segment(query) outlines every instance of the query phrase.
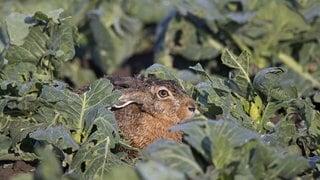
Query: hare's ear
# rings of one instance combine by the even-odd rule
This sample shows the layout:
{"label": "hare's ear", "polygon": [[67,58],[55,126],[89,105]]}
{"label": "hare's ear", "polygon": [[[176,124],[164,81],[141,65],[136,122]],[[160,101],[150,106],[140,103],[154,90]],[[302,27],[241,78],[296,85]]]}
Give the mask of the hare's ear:
{"label": "hare's ear", "polygon": [[125,107],[130,104],[135,102],[133,101],[129,101],[125,102],[121,104],[120,102],[117,104],[113,105],[113,107],[117,108],[121,108]]}
{"label": "hare's ear", "polygon": [[130,104],[135,103],[140,104],[142,103],[140,99],[143,97],[141,93],[137,92],[133,92],[129,93],[125,93],[118,99],[118,103],[114,105],[113,106],[113,107],[118,108],[122,108],[128,106]]}

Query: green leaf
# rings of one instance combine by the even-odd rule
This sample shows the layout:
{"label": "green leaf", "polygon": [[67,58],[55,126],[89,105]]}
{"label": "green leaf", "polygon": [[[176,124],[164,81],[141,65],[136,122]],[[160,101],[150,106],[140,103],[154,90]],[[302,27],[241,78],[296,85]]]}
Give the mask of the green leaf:
{"label": "green leaf", "polygon": [[109,13],[101,13],[98,11],[92,11],[88,13],[90,19],[89,23],[93,36],[95,43],[94,55],[93,57],[96,64],[104,72],[108,74],[112,73],[116,68],[120,66],[122,62],[131,55],[134,51],[135,46],[139,45],[138,40],[139,35],[138,32],[141,27],[140,21],[132,17],[126,16],[122,11],[119,4],[115,3],[111,6],[107,3],[102,3],[101,7],[104,11]]}
{"label": "green leaf", "polygon": [[[135,17],[136,17],[145,23],[156,23],[160,21],[162,19],[169,13],[170,9],[168,4],[164,5],[163,2],[159,1],[159,2],[144,0],[134,0],[124,3],[123,10],[127,13]],[[161,8],[161,7],[165,7],[166,8]],[[147,7],[149,8],[144,8]]]}
{"label": "green leaf", "polygon": [[289,81],[283,78],[286,71],[282,68],[278,67],[269,67],[271,68],[266,68],[258,72],[255,76],[253,81],[253,85],[255,89],[259,91],[266,97],[268,101],[276,100],[280,100],[285,101],[297,97],[297,93],[295,88],[291,85]]}
{"label": "green leaf", "polygon": [[279,59],[290,68],[301,76],[302,78],[311,82],[313,86],[320,87],[320,83],[318,79],[314,77],[308,72],[307,73],[303,66],[296,62],[296,60],[292,57],[282,52],[281,51],[278,55]]}
{"label": "green leaf", "polygon": [[205,106],[200,108],[205,110],[205,114],[209,117],[217,115],[222,114],[225,119],[236,122],[236,121],[240,122],[243,127],[252,128],[252,120],[244,110],[243,106],[243,102],[239,98],[239,96],[234,96],[231,89],[225,85],[225,81],[219,78],[215,77],[211,77],[212,82],[204,82],[200,83],[196,86],[196,90],[200,93],[199,97],[199,102]]}
{"label": "green leaf", "polygon": [[75,60],[77,61],[67,62],[63,64],[61,71],[63,77],[66,77],[71,80],[74,85],[75,83],[75,87],[79,88],[80,87],[87,85],[94,81],[96,78],[97,80],[96,74],[91,70],[83,67],[82,68],[79,60]]}
{"label": "green leaf", "polygon": [[277,154],[273,149],[264,147],[260,144],[256,144],[254,149],[254,153],[251,155],[249,163],[251,171],[255,178],[263,179],[268,178],[273,179],[278,178],[282,178],[291,179],[299,174],[309,168],[308,160],[301,156],[293,155]]}
{"label": "green leaf", "polygon": [[[165,167],[184,174],[188,177],[198,178],[211,177],[230,178],[234,177],[251,178],[259,178],[264,179],[269,177],[276,178],[292,178],[309,168],[308,160],[295,154],[287,154],[282,151],[280,152],[271,147],[267,146],[260,141],[260,136],[255,132],[238,126],[237,124],[222,120],[218,121],[207,120],[209,121],[195,121],[182,124],[176,126],[171,130],[182,130],[184,133],[184,140],[189,146],[168,140],[161,140],[150,145],[146,150],[146,161],[141,164],[148,164],[148,162],[156,162],[154,169],[148,169],[144,167],[143,171],[137,166],[138,171],[147,174],[154,174],[160,176],[152,170]],[[212,170],[206,169],[208,174],[203,174],[200,167],[207,167],[214,166]],[[190,147],[194,152],[190,154]],[[287,129],[284,125],[282,131]],[[196,158],[196,161],[192,161],[192,158]]]}
{"label": "green leaf", "polygon": [[20,173],[10,178],[10,180],[33,180],[34,179],[34,175],[32,174],[24,173]]}
{"label": "green leaf", "polygon": [[263,128],[269,131],[273,131],[274,127],[274,124],[270,122],[271,118],[274,118],[276,116],[276,112],[282,108],[286,108],[288,107],[288,103],[286,102],[268,102],[265,106],[261,115],[261,122],[260,127],[258,127],[259,132],[263,132]]}
{"label": "green leaf", "polygon": [[112,169],[111,172],[108,173],[104,179],[108,179],[112,180],[123,179],[140,180],[141,179],[137,171],[131,167],[127,166],[120,166]]}
{"label": "green leaf", "polygon": [[[35,131],[39,128],[43,128],[47,126],[48,126],[48,124],[42,123],[36,124],[30,123],[28,119],[24,119],[20,117],[13,117],[9,119],[10,121],[9,128],[10,136],[12,140],[12,145],[15,150],[16,151],[20,151],[20,144],[28,135],[30,133]],[[25,144],[26,147],[24,148],[31,148],[32,150],[33,144],[31,143],[29,144]]]}
{"label": "green leaf", "polygon": [[24,44],[24,41],[27,36],[28,36],[29,32],[29,27],[33,25],[25,23],[26,17],[26,15],[20,13],[16,13],[16,12],[11,14],[6,18],[7,30],[9,34],[10,42],[11,46],[12,45],[20,46]]}
{"label": "green leaf", "polygon": [[279,164],[278,167],[277,171],[279,172],[279,176],[282,177],[289,179],[291,179],[295,177],[306,170],[310,168],[310,166],[308,162],[305,158],[301,156],[288,155],[284,157],[280,157],[277,159]]}
{"label": "green leaf", "polygon": [[205,158],[207,162],[212,163],[218,168],[221,168],[233,161],[235,152],[235,148],[243,145],[248,142],[252,140],[256,140],[260,137],[258,134],[252,131],[242,128],[241,128],[234,123],[222,121],[210,121],[204,121],[188,123],[183,124],[176,127],[183,131],[187,136],[183,137],[185,141],[194,148]]}
{"label": "green leaf", "polygon": [[47,146],[42,149],[38,149],[38,152],[40,156],[40,162],[39,167],[37,167],[34,177],[36,179],[40,179],[47,180],[52,179],[56,180],[61,179],[65,179],[63,178],[62,177],[62,173],[63,174],[61,165],[55,154],[51,148],[49,147],[51,146]]}
{"label": "green leaf", "polygon": [[274,64],[273,60],[278,61],[275,57],[279,51],[284,50],[286,51],[295,49],[289,46],[301,41],[300,36],[305,33],[310,35],[314,33],[307,33],[310,29],[310,24],[306,22],[302,15],[296,11],[301,7],[294,7],[283,1],[272,0],[272,1],[258,1],[250,3],[246,6],[249,10],[256,9],[256,14],[246,23],[239,26],[234,31],[234,28],[230,28],[229,32],[233,34],[234,39],[239,39],[241,40],[236,40],[239,45],[245,47],[241,50],[248,49],[253,49],[252,53],[254,57],[252,62],[256,64],[261,68]]}
{"label": "green leaf", "polygon": [[[0,99],[0,118],[3,114],[4,109],[7,104],[8,100],[4,99]],[[1,131],[1,129],[3,128],[0,128],[0,133]],[[0,126],[1,127],[3,126]]]}
{"label": "green leaf", "polygon": [[58,147],[61,149],[73,148],[75,150],[79,148],[79,145],[73,140],[69,131],[64,127],[60,125],[58,126],[51,126],[44,128],[39,128],[35,131],[30,133],[29,136],[37,140],[45,141]]}
{"label": "green leaf", "polygon": [[5,75],[6,76],[2,77],[3,81],[4,79],[15,80],[19,82],[23,82],[25,79],[29,79],[33,78],[31,77],[32,75],[28,72],[34,72],[37,70],[36,66],[31,63],[18,63],[14,65],[5,66],[7,67],[2,71]]}
{"label": "green leaf", "polygon": [[[212,30],[207,27],[207,23],[211,23],[215,16],[207,17],[201,17],[191,13],[190,11],[201,11],[208,10],[206,6],[199,5],[196,1],[194,1],[187,3],[178,3],[177,11],[184,11],[182,14],[176,13],[171,13],[166,17],[158,24],[157,31],[162,33],[157,38],[157,42],[166,42],[164,51],[168,51],[168,53],[180,56],[184,58],[192,61],[212,59],[216,57],[222,51],[224,47],[217,37],[216,39],[212,34]],[[210,11],[206,11],[204,12],[210,14],[213,12],[219,14],[219,12],[212,10],[216,8],[213,4]],[[180,6],[183,4],[189,6],[184,10],[182,10],[185,8]],[[209,21],[205,21],[206,18],[210,19]],[[210,1],[207,3],[211,5]],[[204,14],[200,13],[201,16]],[[167,21],[170,19],[172,21]]]}
{"label": "green leaf", "polygon": [[40,11],[35,12],[34,16],[33,17],[34,19],[38,20],[42,21],[40,20],[48,21],[52,20],[53,22],[59,24],[57,23],[61,23],[59,21],[61,13],[64,11],[61,7],[60,9],[53,10],[46,13],[46,14]]}
{"label": "green leaf", "polygon": [[[103,118],[93,112],[98,112],[101,107],[105,108],[115,103],[120,94],[118,91],[112,92],[113,87],[109,80],[105,79],[100,79],[95,81],[94,81],[90,87],[90,90],[80,95],[77,94],[68,90],[62,90],[54,87],[48,86],[44,86],[40,97],[51,104],[65,119],[65,125],[71,130],[77,131],[73,135],[77,143],[80,143],[87,138],[93,125],[94,119]],[[116,124],[114,119],[107,119],[111,125],[110,124],[109,128],[106,133],[116,132],[117,130]],[[112,145],[116,144],[113,139],[110,139]],[[80,138],[84,135],[83,139]]]}
{"label": "green leaf", "polygon": [[138,163],[137,166],[137,170],[142,178],[143,179],[149,180],[158,179],[182,180],[186,179],[185,175],[182,173],[164,165],[155,161],[149,161],[145,163]]}
{"label": "green leaf", "polygon": [[201,167],[197,164],[195,159],[192,153],[190,148],[187,145],[183,144],[179,144],[175,142],[168,140],[159,140],[147,147],[144,152],[146,155],[148,157],[156,162],[159,162],[166,165],[166,166],[192,176],[203,173]]}
{"label": "green leaf", "polygon": [[42,28],[39,26],[31,26],[29,30],[28,36],[25,37],[24,42],[23,44],[18,46],[16,45],[11,45],[5,52],[5,59],[7,59],[8,63],[9,64],[24,63],[28,62],[34,64],[32,65],[36,65],[41,59],[45,53],[46,49],[46,41],[50,38],[46,35],[48,34],[43,33]]}
{"label": "green leaf", "polygon": [[250,93],[250,89],[249,92],[248,92],[248,88],[251,88],[252,85],[249,73],[250,54],[246,51],[242,52],[239,57],[236,56],[228,50],[224,50],[226,51],[223,51],[221,59],[223,63],[224,64],[228,66],[237,70],[233,76],[231,77],[242,91],[243,92],[245,92]]}
{"label": "green leaf", "polygon": [[76,35],[76,28],[71,25],[70,19],[66,19],[60,26],[54,25],[52,34],[47,44],[49,50],[47,52],[53,51],[55,59],[56,59],[61,62],[63,61],[67,61],[71,60],[74,56],[75,55],[75,51],[74,47],[76,44],[77,39]]}
{"label": "green leaf", "polygon": [[[73,58],[75,53],[74,49],[76,38],[76,29],[70,24],[71,19],[65,18],[63,19],[59,17],[62,12],[62,8],[57,10],[49,11],[47,15],[42,12],[38,12],[33,16],[14,13],[8,17],[6,22],[8,34],[10,35],[10,40],[8,48],[4,52],[4,64],[7,64],[3,70],[4,74],[8,77],[15,77],[11,69],[16,69],[16,66],[21,66],[20,63],[24,63],[22,64],[29,68],[23,68],[18,72],[16,72],[16,79],[22,79],[18,76],[25,75],[21,78],[28,78],[30,76],[46,80],[50,79],[54,75],[58,75],[56,72],[61,68],[61,64],[63,61],[67,61]],[[24,27],[22,32],[20,27]]]}
{"label": "green leaf", "polygon": [[202,73],[207,74],[203,68],[200,63],[198,63],[194,66],[190,66],[189,68],[199,72]]}
{"label": "green leaf", "polygon": [[147,75],[149,74],[153,74],[157,76],[158,78],[163,79],[169,79],[174,80],[178,82],[181,81],[176,77],[175,73],[172,72],[174,71],[171,71],[166,67],[164,65],[158,64],[154,64],[149,67],[148,67],[144,73]]}
{"label": "green leaf", "polygon": [[[226,83],[222,78],[214,77],[216,76],[211,77],[203,68],[200,63],[198,63],[194,66],[190,66],[189,68],[198,72],[205,76],[210,82],[210,86],[211,85],[213,89],[219,90],[227,92],[231,92],[230,88],[226,85]],[[205,86],[205,84],[201,83],[199,83],[199,86]]]}
{"label": "green leaf", "polygon": [[1,140],[0,149],[0,159],[6,159],[5,157],[7,156],[8,152],[9,148],[10,150],[11,142],[11,138],[10,138],[7,136],[3,134],[0,134],[0,142]]}
{"label": "green leaf", "polygon": [[71,169],[75,169],[73,173],[77,175],[83,179],[103,179],[111,170],[114,167],[122,165],[126,166],[126,164],[121,161],[116,155],[110,152],[110,137],[105,135],[104,139],[99,139],[97,142],[95,139],[89,140],[83,144],[75,155],[72,162],[70,166]]}

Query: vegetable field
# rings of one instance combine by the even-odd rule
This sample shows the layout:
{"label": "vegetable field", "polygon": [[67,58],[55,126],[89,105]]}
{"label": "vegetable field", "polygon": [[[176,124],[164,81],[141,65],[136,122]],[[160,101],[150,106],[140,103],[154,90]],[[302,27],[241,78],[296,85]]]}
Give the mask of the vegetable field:
{"label": "vegetable field", "polygon": [[[162,0],[76,0],[54,1],[28,0],[0,0],[0,179],[10,177],[15,180],[48,179],[291,179],[297,177],[307,179],[319,178],[320,156],[320,1],[314,0]],[[183,131],[183,143],[162,139],[141,150],[132,147],[121,137],[113,113],[107,108],[116,103],[121,93],[113,90],[113,86],[103,75],[131,75],[152,74],[159,78],[176,80],[198,104],[198,111],[193,120],[171,127],[172,131]],[[77,94],[77,89],[89,84],[90,90],[82,94]],[[20,163],[28,165],[28,170],[15,168]],[[134,157],[127,152],[135,152],[139,157]]]}

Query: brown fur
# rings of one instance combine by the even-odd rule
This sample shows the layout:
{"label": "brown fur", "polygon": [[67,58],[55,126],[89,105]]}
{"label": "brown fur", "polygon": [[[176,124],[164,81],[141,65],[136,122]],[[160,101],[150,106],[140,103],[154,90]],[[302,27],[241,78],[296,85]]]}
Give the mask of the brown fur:
{"label": "brown fur", "polygon": [[[115,116],[121,132],[124,135],[125,139],[129,141],[133,147],[144,148],[149,144],[160,138],[168,138],[177,141],[181,141],[181,132],[170,132],[169,128],[185,120],[189,119],[193,116],[196,106],[194,100],[189,97],[181,87],[179,84],[171,80],[161,80],[153,78],[148,78],[138,77],[134,78],[128,77],[122,78],[109,78],[117,90],[118,88],[123,94],[119,100],[119,104],[112,108],[115,114]],[[164,90],[168,92],[167,97],[163,97],[159,95],[161,90]],[[125,104],[130,101],[132,103]]]}

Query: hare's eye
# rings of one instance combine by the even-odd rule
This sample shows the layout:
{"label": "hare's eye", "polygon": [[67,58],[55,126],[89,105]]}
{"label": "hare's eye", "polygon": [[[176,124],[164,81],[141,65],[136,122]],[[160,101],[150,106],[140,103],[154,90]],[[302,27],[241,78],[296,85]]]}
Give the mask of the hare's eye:
{"label": "hare's eye", "polygon": [[169,92],[166,90],[163,89],[158,91],[158,95],[162,98],[168,97],[169,96]]}

